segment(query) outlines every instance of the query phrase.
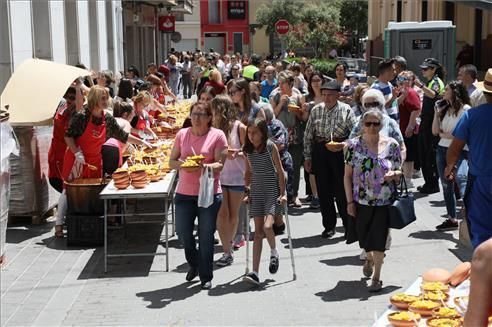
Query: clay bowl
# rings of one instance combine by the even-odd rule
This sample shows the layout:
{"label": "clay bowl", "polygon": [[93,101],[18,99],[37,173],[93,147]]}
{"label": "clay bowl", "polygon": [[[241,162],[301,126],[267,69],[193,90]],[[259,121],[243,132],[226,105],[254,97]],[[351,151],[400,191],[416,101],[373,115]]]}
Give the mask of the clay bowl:
{"label": "clay bowl", "polygon": [[448,293],[442,292],[425,292],[423,296],[424,299],[427,300],[433,301],[439,303],[441,303],[441,300],[446,303],[449,297]]}
{"label": "clay bowl", "polygon": [[426,282],[422,283],[421,288],[422,292],[433,292],[440,291],[445,293],[449,293],[449,285],[445,285],[447,284],[436,282],[431,284],[439,284],[439,287],[437,288],[433,287],[432,288],[430,283],[424,283]]}
{"label": "clay bowl", "polygon": [[116,188],[122,190],[128,188],[130,186],[130,182],[129,181],[125,183],[116,183],[114,184]]}
{"label": "clay bowl", "polygon": [[443,318],[460,319],[461,317],[461,315],[454,309],[450,308],[451,312],[444,314],[441,311],[440,313],[441,309],[446,309],[444,308],[437,308],[433,310],[432,316],[436,318]]}
{"label": "clay bowl", "polygon": [[[392,298],[390,298],[390,303],[393,305],[397,308],[401,310],[408,310],[408,308],[411,303],[411,301],[401,301],[395,300]],[[415,301],[419,298],[417,297],[416,297]]]}
{"label": "clay bowl", "polygon": [[[399,320],[393,318],[393,316],[399,313],[400,312],[395,312],[388,315],[388,319],[392,326],[399,327],[415,327],[419,325],[415,323],[415,321]],[[421,318],[417,316],[416,320],[418,323],[419,322]]]}
{"label": "clay bowl", "polygon": [[[443,326],[448,327],[461,327],[463,323],[461,319],[459,317],[458,319],[440,318],[435,317],[433,318],[429,318],[426,323],[426,326],[431,327],[439,327]],[[442,320],[445,319],[444,321]],[[440,321],[441,323],[438,322]]]}
{"label": "clay bowl", "polygon": [[133,180],[131,184],[134,188],[139,189],[144,188],[147,184],[147,182],[143,181],[145,182],[133,182]]}
{"label": "clay bowl", "polygon": [[151,175],[150,178],[150,182],[156,182],[160,180],[162,178],[158,175]]}
{"label": "clay bowl", "polygon": [[436,302],[432,302],[436,304],[436,307],[430,308],[423,308],[417,307],[412,304],[409,307],[409,311],[420,314],[421,316],[428,317],[432,316],[433,312],[434,309],[439,307],[442,305]]}

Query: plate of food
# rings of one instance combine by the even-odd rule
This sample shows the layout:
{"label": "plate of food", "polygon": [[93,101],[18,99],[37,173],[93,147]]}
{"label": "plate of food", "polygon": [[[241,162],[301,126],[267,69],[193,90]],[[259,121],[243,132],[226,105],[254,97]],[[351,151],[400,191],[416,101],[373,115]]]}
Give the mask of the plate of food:
{"label": "plate of food", "polygon": [[440,291],[445,293],[449,293],[449,285],[445,284],[441,282],[423,282],[421,285],[421,290],[424,292],[436,292]]}
{"label": "plate of food", "polygon": [[287,107],[290,112],[299,112],[301,108],[301,107],[295,104],[291,103],[289,103]]}
{"label": "plate of food", "polygon": [[407,310],[410,304],[414,302],[419,300],[420,298],[419,296],[411,295],[403,293],[397,293],[390,297],[390,301],[392,305],[399,309],[406,310]]}
{"label": "plate of food", "polygon": [[462,326],[462,320],[459,318],[429,318],[426,323],[428,327],[458,327]]}
{"label": "plate of food", "polygon": [[441,304],[433,301],[427,300],[419,300],[414,302],[409,305],[409,310],[422,316],[432,316],[434,308],[435,309],[441,307]]}
{"label": "plate of food", "polygon": [[412,312],[406,311],[403,311],[399,312],[395,312],[388,315],[388,320],[391,324],[392,325],[396,327],[411,327],[418,326],[418,324],[421,318],[420,314]]}
{"label": "plate of food", "polygon": [[457,310],[453,308],[447,307],[441,307],[433,310],[433,314],[432,312],[433,317],[440,318],[450,318],[457,319],[461,318],[461,316]]}
{"label": "plate of food", "polygon": [[435,292],[425,292],[423,295],[423,299],[425,300],[429,300],[441,303],[441,301],[447,302],[446,301],[448,300],[449,296],[447,293],[439,291]]}
{"label": "plate of food", "polygon": [[186,162],[197,162],[195,163],[200,164],[206,158],[201,154],[197,155],[188,156],[185,161]]}

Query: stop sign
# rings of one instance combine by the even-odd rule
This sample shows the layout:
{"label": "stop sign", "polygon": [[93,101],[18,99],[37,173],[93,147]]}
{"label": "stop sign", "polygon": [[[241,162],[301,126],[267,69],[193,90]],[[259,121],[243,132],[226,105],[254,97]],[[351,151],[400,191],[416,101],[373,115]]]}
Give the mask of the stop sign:
{"label": "stop sign", "polygon": [[287,20],[281,19],[282,20],[278,20],[275,24],[275,29],[278,34],[283,35],[287,34],[289,32],[290,26],[289,22]]}

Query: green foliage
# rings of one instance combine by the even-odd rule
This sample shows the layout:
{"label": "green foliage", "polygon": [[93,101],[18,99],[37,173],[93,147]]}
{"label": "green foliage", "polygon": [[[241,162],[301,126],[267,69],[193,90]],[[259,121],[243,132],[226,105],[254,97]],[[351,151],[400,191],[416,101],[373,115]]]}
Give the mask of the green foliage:
{"label": "green foliage", "polygon": [[349,32],[356,36],[361,37],[367,36],[368,26],[368,0],[346,0],[341,3],[340,12],[340,24],[344,31]]}
{"label": "green foliage", "polygon": [[[319,71],[323,74],[329,76],[334,77],[334,69],[337,62],[337,60],[333,59],[318,59],[314,58],[316,59],[311,59],[310,58],[309,63],[313,65],[315,69]],[[284,59],[290,63],[295,62],[299,63],[302,59],[298,57],[291,57],[289,58]]]}
{"label": "green foliage", "polygon": [[339,28],[340,8],[343,3],[341,0],[307,2],[292,0],[273,0],[271,4],[264,4],[256,12],[258,23],[266,27],[266,34],[275,33],[275,23],[280,19],[287,19],[291,25],[291,31],[286,35],[279,38],[290,48],[312,47],[316,57],[321,58],[333,47],[338,47],[346,41]]}

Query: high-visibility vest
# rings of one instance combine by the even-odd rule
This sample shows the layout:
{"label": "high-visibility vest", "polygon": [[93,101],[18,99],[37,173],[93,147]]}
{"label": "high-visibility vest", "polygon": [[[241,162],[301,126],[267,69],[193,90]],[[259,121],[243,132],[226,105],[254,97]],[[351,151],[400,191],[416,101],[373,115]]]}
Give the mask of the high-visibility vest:
{"label": "high-visibility vest", "polygon": [[259,68],[253,65],[249,65],[243,68],[243,77],[253,82],[255,73],[259,71]]}

